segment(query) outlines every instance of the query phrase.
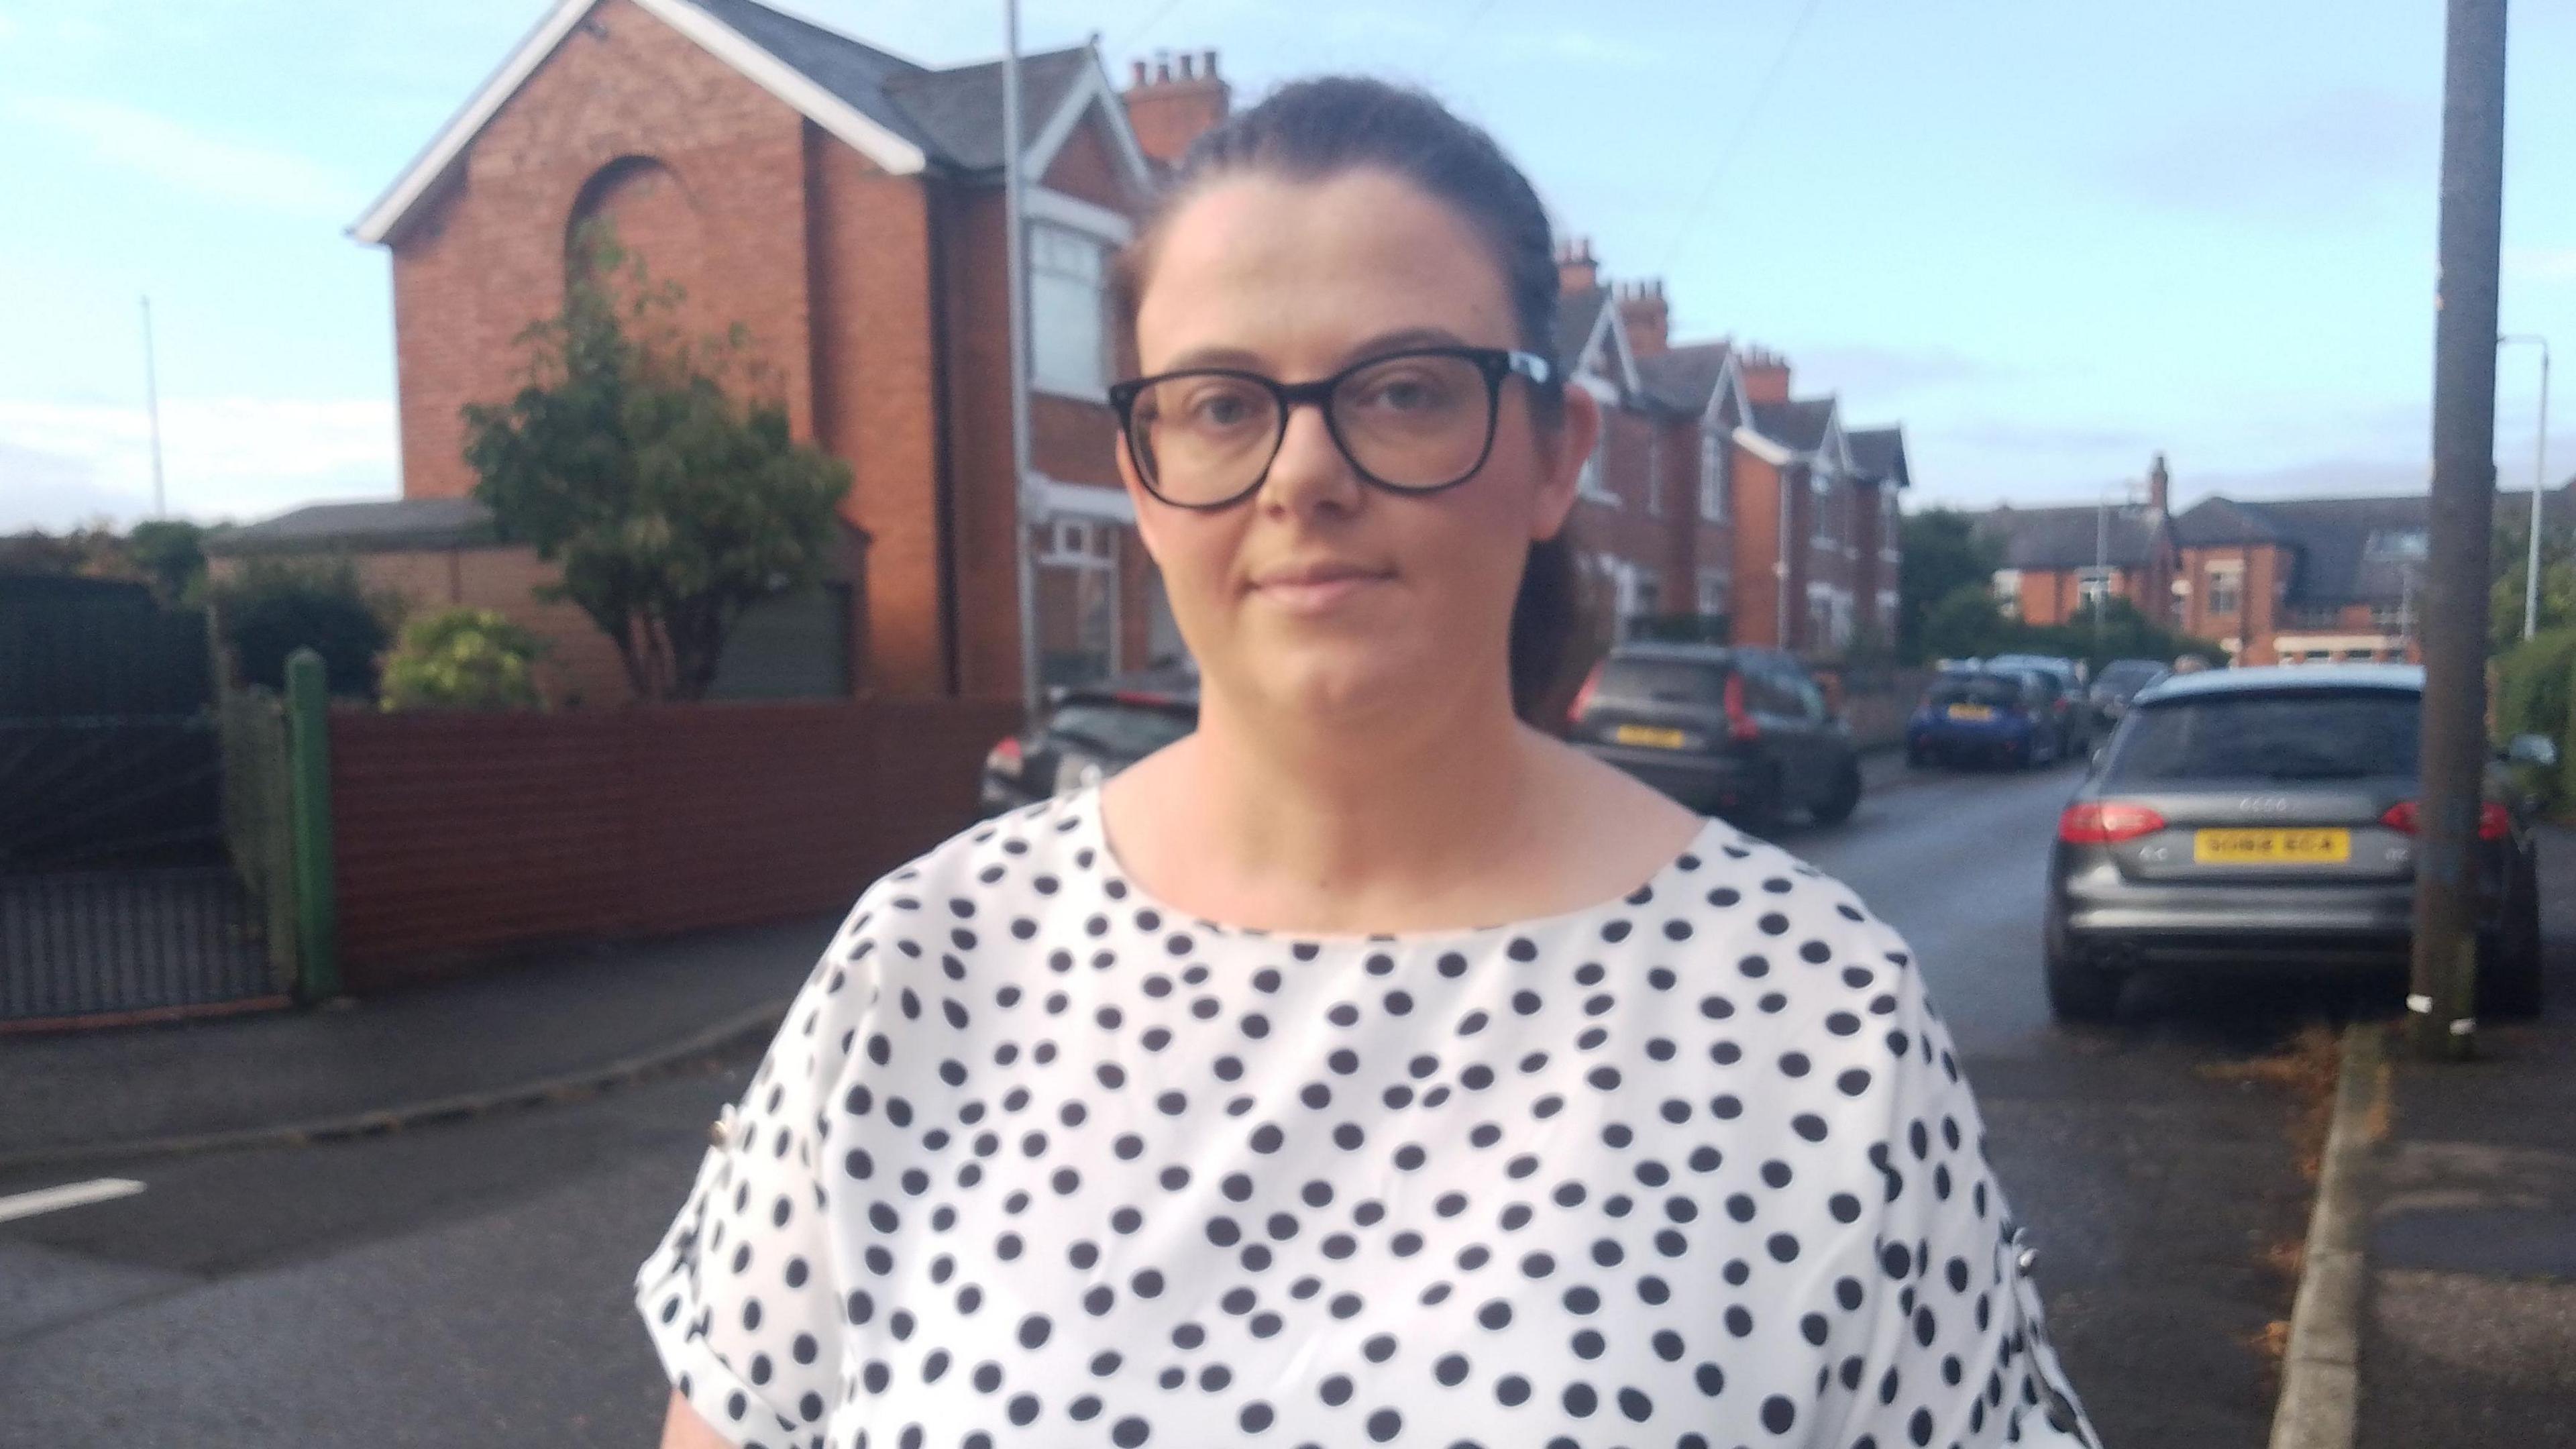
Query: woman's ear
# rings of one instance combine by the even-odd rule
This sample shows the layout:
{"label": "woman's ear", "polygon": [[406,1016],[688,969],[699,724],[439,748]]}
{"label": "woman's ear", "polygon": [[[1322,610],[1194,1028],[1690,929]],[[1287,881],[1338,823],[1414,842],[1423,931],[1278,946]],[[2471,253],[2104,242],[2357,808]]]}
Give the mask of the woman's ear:
{"label": "woman's ear", "polygon": [[1577,498],[1582,471],[1599,441],[1604,423],[1600,403],[1590,391],[1570,384],[1565,388],[1561,418],[1554,432],[1553,447],[1542,447],[1543,470],[1533,501],[1530,537],[1537,542],[1554,537],[1563,527]]}

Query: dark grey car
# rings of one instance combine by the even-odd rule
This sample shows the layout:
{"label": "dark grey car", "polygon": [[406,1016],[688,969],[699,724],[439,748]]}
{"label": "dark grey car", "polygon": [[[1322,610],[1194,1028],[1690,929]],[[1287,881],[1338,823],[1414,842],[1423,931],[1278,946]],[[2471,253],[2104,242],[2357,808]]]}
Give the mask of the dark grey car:
{"label": "dark grey car", "polygon": [[[2273,961],[2388,963],[2404,960],[2411,932],[2423,671],[2411,666],[2334,665],[2213,671],[2172,677],[2138,693],[2118,731],[2061,817],[2051,861],[2044,939],[2048,998],[2060,1019],[2108,1019],[2125,976],[2143,964],[2200,964],[2242,969]],[[2540,993],[2537,888],[2528,803],[2509,798],[2508,780],[2492,770],[2477,845],[2480,1010],[2492,1016],[2535,1013]],[[2537,757],[2547,741],[2517,741],[2517,753]]]}
{"label": "dark grey car", "polygon": [[1597,667],[1570,711],[1568,738],[1586,751],[1625,770],[1694,810],[1767,826],[1791,808],[1802,808],[1822,824],[1848,818],[1861,799],[1862,783],[1848,727],[1827,706],[1823,693],[1794,656],[1768,649],[1689,644],[1635,643],[1619,646]]}

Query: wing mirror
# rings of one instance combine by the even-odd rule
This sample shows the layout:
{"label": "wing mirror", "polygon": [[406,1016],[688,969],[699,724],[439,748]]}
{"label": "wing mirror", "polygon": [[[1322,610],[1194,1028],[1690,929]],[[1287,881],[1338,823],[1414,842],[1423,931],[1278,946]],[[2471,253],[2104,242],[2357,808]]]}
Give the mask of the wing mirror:
{"label": "wing mirror", "polygon": [[2522,734],[2511,738],[2503,752],[2503,757],[2510,763],[2544,769],[2556,768],[2560,758],[2556,742],[2546,736],[2537,734]]}

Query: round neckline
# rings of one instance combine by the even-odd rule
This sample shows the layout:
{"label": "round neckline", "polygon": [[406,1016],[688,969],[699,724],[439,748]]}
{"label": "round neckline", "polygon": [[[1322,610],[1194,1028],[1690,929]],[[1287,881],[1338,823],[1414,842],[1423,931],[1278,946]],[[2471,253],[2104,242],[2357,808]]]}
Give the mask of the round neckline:
{"label": "round neckline", "polygon": [[1562,912],[1478,926],[1381,933],[1319,933],[1255,928],[1210,919],[1166,902],[1144,887],[1119,857],[1108,836],[1101,802],[1102,784],[1095,783],[1057,802],[1058,811],[1072,812],[1076,824],[1070,833],[1078,848],[1093,851],[1095,867],[1103,879],[1123,886],[1126,904],[1189,923],[1218,936],[1271,941],[1322,949],[1391,948],[1414,950],[1470,942],[1502,933],[1543,934],[1641,904],[1640,895],[1653,899],[1672,878],[1697,869],[1729,842],[1712,839],[1723,831],[1731,837],[1741,836],[1718,817],[1709,817],[1682,850],[1659,865],[1648,877],[1619,894]]}

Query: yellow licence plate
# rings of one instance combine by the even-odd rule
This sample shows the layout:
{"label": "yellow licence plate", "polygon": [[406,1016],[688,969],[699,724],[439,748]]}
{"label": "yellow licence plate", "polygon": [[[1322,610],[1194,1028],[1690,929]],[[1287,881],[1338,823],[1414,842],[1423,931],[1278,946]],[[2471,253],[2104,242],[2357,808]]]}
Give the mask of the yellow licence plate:
{"label": "yellow licence plate", "polygon": [[1681,729],[1625,724],[1616,727],[1614,738],[1618,744],[1668,749],[1679,749],[1685,746],[1685,735]]}
{"label": "yellow licence plate", "polygon": [[2343,829],[2202,829],[2195,833],[2194,861],[2203,864],[2255,865],[2336,864],[2350,860],[2350,833]]}
{"label": "yellow licence plate", "polygon": [[1991,706],[1963,704],[1951,704],[1947,710],[1948,717],[1955,720],[1980,721],[1991,720],[1994,716],[1994,710]]}

